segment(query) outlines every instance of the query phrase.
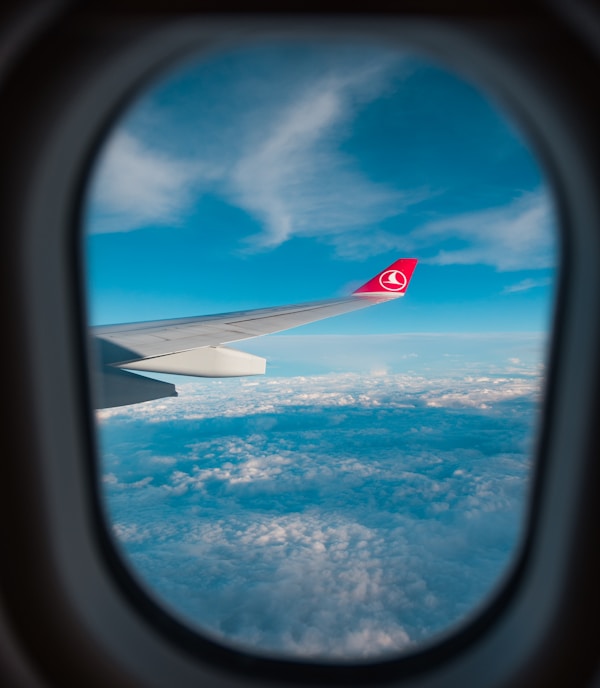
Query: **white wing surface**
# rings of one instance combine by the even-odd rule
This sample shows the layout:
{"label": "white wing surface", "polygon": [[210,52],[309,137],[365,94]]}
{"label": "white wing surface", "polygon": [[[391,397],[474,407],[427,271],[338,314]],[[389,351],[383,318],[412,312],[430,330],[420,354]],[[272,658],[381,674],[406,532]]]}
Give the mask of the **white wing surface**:
{"label": "white wing surface", "polygon": [[201,347],[217,346],[284,330],[369,306],[396,297],[387,295],[360,295],[343,298],[281,307],[273,307],[225,314],[130,324],[98,327],[93,331],[95,335],[129,350],[136,355],[133,359],[155,357]]}
{"label": "white wing surface", "polygon": [[[211,377],[226,377],[261,374],[265,372],[265,359],[223,346],[230,343],[285,330],[394,299],[404,294],[416,265],[416,259],[399,259],[347,297],[286,306],[273,307],[222,314],[177,319],[103,326],[92,328],[101,364],[111,383],[118,379],[120,386],[131,386],[131,375],[117,377],[117,372],[126,373],[123,369]],[[108,405],[105,398],[101,406],[136,402],[127,401]],[[175,392],[171,385],[169,396]]]}

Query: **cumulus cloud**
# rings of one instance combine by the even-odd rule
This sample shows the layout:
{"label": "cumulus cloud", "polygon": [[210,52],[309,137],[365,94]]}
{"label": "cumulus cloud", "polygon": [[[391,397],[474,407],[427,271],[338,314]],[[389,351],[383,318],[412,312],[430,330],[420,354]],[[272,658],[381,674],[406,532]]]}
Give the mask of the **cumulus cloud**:
{"label": "cumulus cloud", "polygon": [[[225,521],[215,524],[222,559],[208,563],[209,575],[222,579],[231,610],[225,623],[218,603],[204,603],[204,611],[214,618],[213,632],[222,640],[224,635],[247,646],[249,640],[259,647],[283,645],[291,655],[320,657],[365,658],[372,654],[397,651],[411,645],[408,634],[394,614],[385,608],[386,603],[397,606],[406,601],[406,594],[389,586],[389,574],[384,569],[384,560],[372,554],[372,548],[383,555],[385,544],[380,535],[357,523],[340,521],[326,524],[318,514],[305,515],[265,516],[249,525],[240,538],[232,530],[241,526],[239,522]],[[187,560],[201,567],[215,542],[214,534],[204,527],[194,532],[186,551]],[[250,590],[244,588],[243,582],[221,575],[227,561],[235,560],[243,550],[247,565],[258,574]],[[404,575],[407,588],[415,583],[416,576],[407,571]],[[359,607],[370,608],[375,613],[356,616]],[[287,609],[288,620],[281,618],[282,609]],[[381,616],[386,617],[386,624],[381,623]]]}
{"label": "cumulus cloud", "polygon": [[215,380],[183,385],[179,397],[100,413],[104,496],[115,534],[132,566],[161,602],[185,622],[224,642],[268,654],[334,659],[371,659],[405,651],[462,621],[496,585],[508,567],[522,526],[541,383],[540,373],[508,372],[501,374],[482,370],[477,374],[452,377],[393,374],[382,376],[338,374],[257,380]]}

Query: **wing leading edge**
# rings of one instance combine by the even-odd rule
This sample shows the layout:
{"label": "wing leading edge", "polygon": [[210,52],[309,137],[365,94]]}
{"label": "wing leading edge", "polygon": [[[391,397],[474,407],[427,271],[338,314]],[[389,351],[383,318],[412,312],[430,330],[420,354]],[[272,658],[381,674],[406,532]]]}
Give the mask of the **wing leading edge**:
{"label": "wing leading edge", "polygon": [[[135,403],[130,400],[132,393],[122,395],[122,389],[131,387],[130,379],[132,375],[128,370],[189,375],[203,377],[225,377],[264,374],[266,365],[265,359],[224,346],[233,342],[281,331],[392,300],[404,295],[418,260],[404,258],[398,260],[346,297],[292,305],[213,315],[97,327],[92,329],[98,355],[106,380],[101,384],[97,408]],[[160,383],[167,386],[162,393],[154,387],[146,391],[146,383],[140,396],[150,393],[159,396],[150,396],[139,401],[176,395],[174,386]],[[107,393],[108,385],[113,387],[118,383],[118,394]]]}

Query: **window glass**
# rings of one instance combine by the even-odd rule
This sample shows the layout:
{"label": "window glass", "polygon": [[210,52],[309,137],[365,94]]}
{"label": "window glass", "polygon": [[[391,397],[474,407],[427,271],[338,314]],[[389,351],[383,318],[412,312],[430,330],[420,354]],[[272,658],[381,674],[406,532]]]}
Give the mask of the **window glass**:
{"label": "window glass", "polygon": [[[468,81],[417,55],[366,44],[270,43],[202,56],[179,66],[147,88],[116,121],[94,165],[87,192],[84,219],[93,390],[99,451],[99,486],[108,528],[128,569],[157,602],[184,623],[220,642],[270,656],[350,661],[384,658],[414,649],[468,620],[499,587],[517,557],[525,529],[552,311],[558,240],[551,195],[539,165],[521,134],[494,101]],[[158,325],[154,322],[346,297],[401,257],[419,259],[405,296],[287,330],[294,320],[278,321],[279,333],[262,336],[254,315]],[[404,276],[392,268],[392,283]]]}

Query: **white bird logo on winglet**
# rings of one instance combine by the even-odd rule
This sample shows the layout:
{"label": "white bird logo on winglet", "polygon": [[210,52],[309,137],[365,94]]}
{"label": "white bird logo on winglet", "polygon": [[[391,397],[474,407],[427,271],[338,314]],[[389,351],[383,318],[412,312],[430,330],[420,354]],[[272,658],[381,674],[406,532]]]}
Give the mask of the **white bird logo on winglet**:
{"label": "white bird logo on winglet", "polygon": [[407,279],[403,272],[398,270],[390,270],[381,274],[379,281],[382,288],[389,291],[400,291],[406,287],[407,283]]}

